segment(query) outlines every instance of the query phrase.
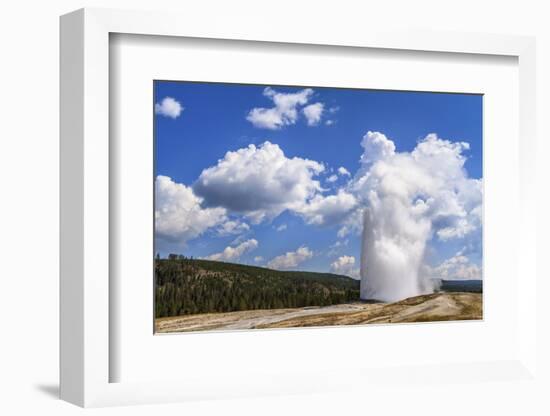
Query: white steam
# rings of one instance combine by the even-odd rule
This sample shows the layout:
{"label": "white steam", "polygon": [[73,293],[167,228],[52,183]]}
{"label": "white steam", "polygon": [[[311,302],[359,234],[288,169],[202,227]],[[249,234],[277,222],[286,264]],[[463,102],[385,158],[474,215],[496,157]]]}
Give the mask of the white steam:
{"label": "white steam", "polygon": [[461,238],[481,227],[481,213],[482,191],[481,180],[469,179],[464,167],[465,158],[461,152],[469,148],[468,143],[444,141],[432,133],[420,141],[412,152],[396,152],[394,143],[380,132],[367,132],[361,144],[365,151],[361,159],[362,166],[350,187],[360,198],[365,207],[363,214],[363,245],[361,259],[361,298],[393,301],[434,291],[432,279],[421,274],[427,243],[434,237],[443,240]]}

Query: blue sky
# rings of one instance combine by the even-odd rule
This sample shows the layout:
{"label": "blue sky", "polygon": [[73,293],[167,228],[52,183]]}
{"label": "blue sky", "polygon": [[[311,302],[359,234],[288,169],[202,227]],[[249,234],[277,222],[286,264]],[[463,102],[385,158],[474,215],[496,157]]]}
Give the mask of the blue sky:
{"label": "blue sky", "polygon": [[[162,201],[157,187],[157,217],[156,250],[163,256],[173,252],[195,257],[206,257],[225,252],[219,259],[265,266],[271,260],[305,247],[309,250],[301,256],[291,256],[274,263],[284,268],[319,271],[342,271],[334,263],[344,255],[348,274],[358,272],[361,246],[360,231],[340,232],[353,214],[368,202],[352,190],[355,179],[368,168],[360,159],[367,150],[361,143],[367,132],[379,132],[394,143],[395,152],[410,154],[427,135],[434,133],[443,141],[468,143],[468,148],[462,149],[460,157],[465,158],[462,181],[482,178],[482,96],[477,95],[326,88],[155,81],[155,175],[169,178],[166,186],[183,185],[173,191],[165,186]],[[255,155],[267,140],[285,155],[279,157],[283,160],[298,158],[296,175],[306,175],[307,196],[277,202],[277,195],[268,196],[261,210],[244,207],[234,210],[239,201],[225,201],[233,186],[237,195],[247,183],[258,184],[251,175],[237,187],[240,175],[238,165],[227,178],[229,186],[223,185],[224,171],[219,163],[227,153],[255,146],[242,160]],[[467,253],[468,266],[481,268],[481,226],[456,238],[438,238],[436,234],[428,240],[425,262],[435,268],[458,254]],[[317,211],[330,203],[323,199],[340,191],[350,194],[346,207],[331,207],[332,220]],[[445,219],[447,225],[464,223],[472,204],[464,201],[466,217]],[[190,207],[203,224],[196,226],[183,218]],[[227,222],[239,224],[231,233],[219,232]],[[241,244],[252,240],[256,242],[244,246],[241,254],[233,250]],[[323,167],[307,167],[305,160],[312,161]],[[210,176],[201,173],[208,168],[216,168]],[[335,204],[346,204],[341,194]],[[338,174],[341,167],[351,174]],[[311,203],[316,196],[319,208]],[[185,198],[192,198],[194,202],[188,205]],[[296,183],[296,196],[302,185]],[[268,203],[276,204],[278,208],[269,208]],[[308,116],[305,109],[312,106]],[[280,178],[280,171],[272,177]],[[177,224],[171,232],[171,224]]]}

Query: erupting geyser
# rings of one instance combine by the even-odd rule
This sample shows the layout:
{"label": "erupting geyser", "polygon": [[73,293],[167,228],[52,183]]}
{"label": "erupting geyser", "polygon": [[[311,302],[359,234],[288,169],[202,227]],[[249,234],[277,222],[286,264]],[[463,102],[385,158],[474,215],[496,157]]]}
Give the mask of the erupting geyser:
{"label": "erupting geyser", "polygon": [[[395,301],[423,293],[431,293],[434,289],[428,280],[419,278],[419,272],[423,261],[427,238],[430,232],[430,224],[426,221],[419,221],[415,224],[415,219],[407,215],[406,206],[399,206],[399,201],[392,201],[394,212],[382,221],[376,221],[377,215],[381,215],[380,210],[387,204],[380,204],[379,206],[366,208],[364,212],[364,225],[362,245],[361,272],[361,291],[360,295],[362,299],[373,299],[385,301]],[[399,225],[407,225],[398,232]]]}
{"label": "erupting geyser", "polygon": [[481,224],[481,180],[469,179],[463,166],[466,158],[461,153],[469,147],[468,143],[443,140],[432,134],[421,140],[411,152],[396,153],[394,143],[381,133],[368,131],[361,142],[365,152],[361,159],[362,166],[352,186],[364,203],[361,263],[361,298],[385,301],[395,301],[409,297],[434,292],[433,278],[422,273],[427,243],[433,238],[444,240],[465,236]]}

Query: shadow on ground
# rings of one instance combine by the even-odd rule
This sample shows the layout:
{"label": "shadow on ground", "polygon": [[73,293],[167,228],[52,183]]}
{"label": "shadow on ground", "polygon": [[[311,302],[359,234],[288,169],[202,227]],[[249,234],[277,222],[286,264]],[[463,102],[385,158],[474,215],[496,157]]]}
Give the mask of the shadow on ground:
{"label": "shadow on ground", "polygon": [[36,390],[40,391],[41,392],[45,395],[50,397],[51,398],[55,399],[59,399],[59,385],[57,384],[37,384],[39,385],[35,385]]}

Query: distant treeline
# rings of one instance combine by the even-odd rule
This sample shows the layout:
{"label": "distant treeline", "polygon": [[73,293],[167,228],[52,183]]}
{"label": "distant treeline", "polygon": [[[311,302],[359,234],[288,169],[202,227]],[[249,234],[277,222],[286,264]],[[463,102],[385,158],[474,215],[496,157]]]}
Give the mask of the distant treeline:
{"label": "distant treeline", "polygon": [[440,291],[449,292],[459,292],[482,293],[483,291],[483,280],[441,280],[439,288]]}
{"label": "distant treeline", "polygon": [[155,314],[157,318],[163,317],[215,312],[224,312],[261,309],[307,307],[305,306],[325,306],[359,300],[359,281],[337,274],[290,271],[277,271],[259,267],[212,261],[191,259],[181,256],[171,255],[166,259],[155,258]]}

